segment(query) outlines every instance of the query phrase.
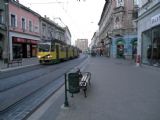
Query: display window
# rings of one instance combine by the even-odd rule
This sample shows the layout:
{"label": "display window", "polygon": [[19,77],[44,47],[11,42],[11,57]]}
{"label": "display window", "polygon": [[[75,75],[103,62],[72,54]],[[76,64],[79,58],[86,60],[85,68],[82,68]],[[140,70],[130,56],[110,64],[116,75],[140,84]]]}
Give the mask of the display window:
{"label": "display window", "polygon": [[155,66],[159,66],[160,68],[160,26],[159,26],[157,27],[156,27],[147,31],[143,32],[142,35],[142,63],[151,65]]}

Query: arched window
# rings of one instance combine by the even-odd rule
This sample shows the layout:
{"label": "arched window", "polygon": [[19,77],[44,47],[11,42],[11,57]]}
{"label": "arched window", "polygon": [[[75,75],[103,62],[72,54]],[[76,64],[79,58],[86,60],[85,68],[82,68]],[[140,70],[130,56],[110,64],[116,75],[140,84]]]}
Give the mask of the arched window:
{"label": "arched window", "polygon": [[116,23],[120,22],[119,21],[119,17],[116,17],[115,22]]}

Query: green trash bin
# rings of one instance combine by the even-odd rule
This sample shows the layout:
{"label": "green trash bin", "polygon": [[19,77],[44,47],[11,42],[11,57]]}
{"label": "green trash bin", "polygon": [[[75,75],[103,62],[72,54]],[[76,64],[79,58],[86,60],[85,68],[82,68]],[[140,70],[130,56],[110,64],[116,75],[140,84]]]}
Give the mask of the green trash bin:
{"label": "green trash bin", "polygon": [[69,92],[73,94],[74,93],[79,93],[80,92],[79,81],[80,77],[79,79],[79,74],[77,73],[69,73],[68,76],[68,80]]}

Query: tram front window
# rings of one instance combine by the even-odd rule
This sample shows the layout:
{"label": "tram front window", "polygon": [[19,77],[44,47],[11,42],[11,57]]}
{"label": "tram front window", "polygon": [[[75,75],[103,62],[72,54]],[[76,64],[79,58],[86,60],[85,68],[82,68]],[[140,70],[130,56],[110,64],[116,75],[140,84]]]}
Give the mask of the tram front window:
{"label": "tram front window", "polygon": [[50,50],[50,45],[48,44],[40,44],[39,47],[39,52],[49,52]]}

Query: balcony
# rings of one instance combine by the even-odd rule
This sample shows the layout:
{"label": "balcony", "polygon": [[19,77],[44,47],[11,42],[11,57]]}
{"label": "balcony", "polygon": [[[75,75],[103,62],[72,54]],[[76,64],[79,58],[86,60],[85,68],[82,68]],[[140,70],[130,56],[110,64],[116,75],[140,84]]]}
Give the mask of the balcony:
{"label": "balcony", "polygon": [[114,29],[112,33],[113,36],[121,36],[125,34],[125,29]]}
{"label": "balcony", "polygon": [[137,33],[137,29],[135,28],[122,28],[118,29],[114,29],[112,32],[112,36],[122,36],[128,34],[126,35],[131,34],[136,34]]}
{"label": "balcony", "polygon": [[114,10],[113,14],[114,12],[114,14],[122,12],[125,12],[125,8],[122,6],[118,7],[115,7]]}

